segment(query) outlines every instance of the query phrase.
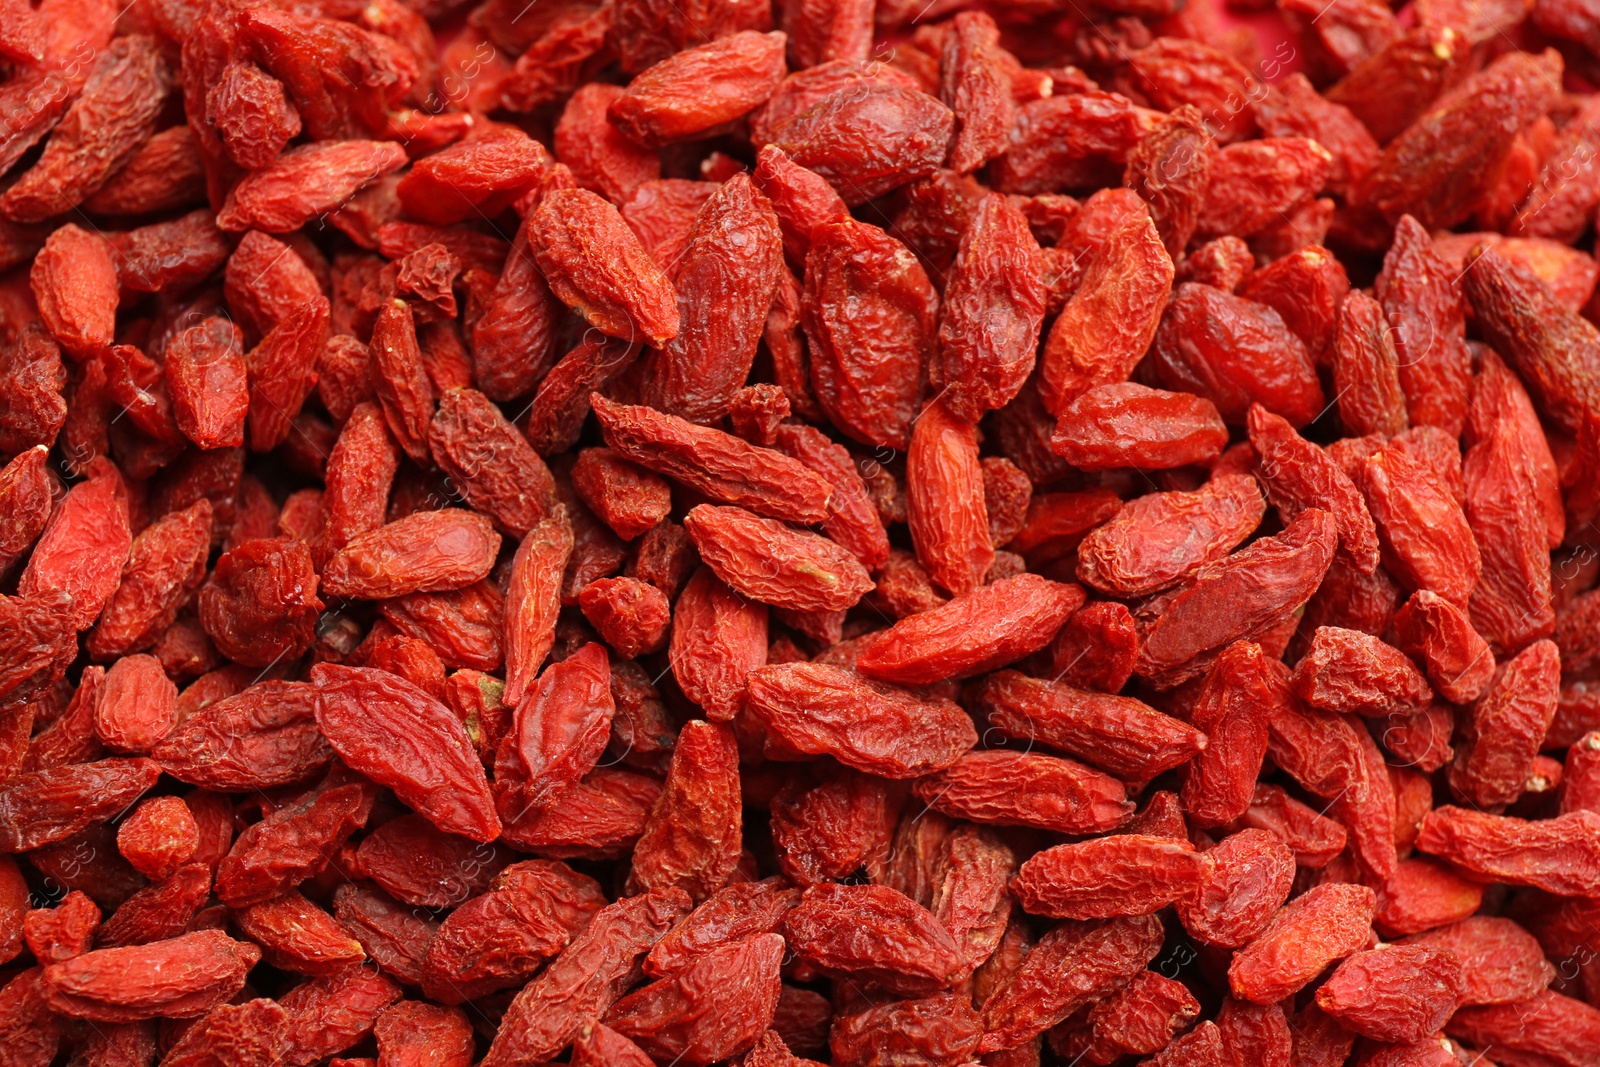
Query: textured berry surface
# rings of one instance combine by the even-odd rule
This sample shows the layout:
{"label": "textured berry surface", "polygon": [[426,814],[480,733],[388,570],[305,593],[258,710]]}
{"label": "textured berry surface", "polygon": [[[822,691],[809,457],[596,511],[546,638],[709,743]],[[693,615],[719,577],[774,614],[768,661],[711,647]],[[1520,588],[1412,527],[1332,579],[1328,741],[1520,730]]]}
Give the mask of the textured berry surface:
{"label": "textured berry surface", "polygon": [[0,0],[0,1064],[4,1067],[1347,1067],[1600,1067],[1600,268],[1593,229],[1600,202],[1600,13],[1593,1],[1099,0],[1096,4],[877,0]]}

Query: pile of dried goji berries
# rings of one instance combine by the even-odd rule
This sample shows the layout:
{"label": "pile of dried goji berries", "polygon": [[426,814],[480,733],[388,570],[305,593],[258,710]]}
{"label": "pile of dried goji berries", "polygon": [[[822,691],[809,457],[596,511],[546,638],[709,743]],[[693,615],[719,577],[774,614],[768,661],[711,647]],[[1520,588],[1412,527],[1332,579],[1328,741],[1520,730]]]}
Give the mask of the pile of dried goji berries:
{"label": "pile of dried goji berries", "polygon": [[1112,1067],[1600,1067],[1600,265],[1588,252],[1600,191],[1599,22],[1588,0],[1282,0],[1229,13],[1204,1],[695,0],[0,0],[0,1067],[805,1067]]}

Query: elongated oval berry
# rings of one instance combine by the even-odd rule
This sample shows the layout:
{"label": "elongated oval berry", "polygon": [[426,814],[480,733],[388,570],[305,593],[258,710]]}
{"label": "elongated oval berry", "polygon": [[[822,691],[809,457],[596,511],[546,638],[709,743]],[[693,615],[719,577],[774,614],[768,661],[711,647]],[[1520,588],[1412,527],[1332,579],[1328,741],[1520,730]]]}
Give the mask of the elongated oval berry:
{"label": "elongated oval berry", "polygon": [[319,728],[343,761],[353,769],[394,790],[403,801],[445,831],[480,841],[492,841],[501,831],[482,766],[463,725],[454,713],[415,685],[385,671],[323,663],[313,668],[312,682],[317,688],[315,712]]}
{"label": "elongated oval berry", "polygon": [[1433,692],[1416,666],[1401,651],[1367,634],[1338,627],[1317,627],[1308,650],[1294,670],[1294,690],[1308,705],[1330,711],[1378,717],[1390,714],[1409,715],[1426,709],[1433,703]]}
{"label": "elongated oval berry", "polygon": [[151,753],[165,773],[190,784],[223,791],[269,788],[302,780],[312,771],[332,760],[334,754],[315,721],[315,690],[309,683],[265,680],[190,713]]}
{"label": "elongated oval berry", "polygon": [[617,404],[596,393],[592,403],[607,444],[630,461],[686,485],[716,500],[790,522],[811,523],[825,520],[830,489],[826,479],[779,452],[753,446],[732,435],[642,406]]}
{"label": "elongated oval berry", "polygon": [[1160,954],[1165,933],[1159,918],[1153,914],[1098,922],[1062,922],[1043,936],[1015,969],[1015,973],[987,998],[982,1007],[984,1036],[980,1048],[989,1053],[1013,1047],[1063,1021],[1079,1009],[1124,985]]}
{"label": "elongated oval berry", "polygon": [[870,570],[879,567],[889,555],[888,537],[882,520],[850,453],[814,428],[794,422],[784,422],[776,430],[776,447],[832,483],[828,504],[829,516],[821,527],[831,540],[847,548]]}
{"label": "elongated oval berry", "polygon": [[678,294],[680,333],[645,362],[642,401],[663,411],[701,423],[714,423],[726,414],[736,392],[748,378],[783,266],[780,224],[769,200],[743,175],[736,175],[718,188],[696,214],[686,245],[673,264],[672,277]]}
{"label": "elongated oval berry", "polygon": [[740,709],[747,673],[767,663],[768,649],[768,607],[764,604],[746,599],[729,589],[709,567],[700,567],[690,579],[676,602],[669,651],[674,677],[686,697],[702,708],[709,720],[723,722],[733,719]]}
{"label": "elongated oval berry", "polygon": [[1319,508],[1333,515],[1341,548],[1363,572],[1369,572],[1378,565],[1379,553],[1376,526],[1355,483],[1322,448],[1306,440],[1284,419],[1258,404],[1252,404],[1247,415],[1249,438],[1257,457],[1254,472],[1283,521],[1291,521],[1306,508]]}
{"label": "elongated oval berry", "polygon": [[1302,513],[1281,535],[1257,540],[1247,548],[1199,569],[1183,587],[1162,597],[1159,612],[1146,628],[1135,672],[1163,686],[1201,674],[1227,643],[1265,634],[1310,598],[1332,562],[1337,540],[1333,520],[1326,512],[1312,509]]}
{"label": "elongated oval berry", "polygon": [[659,346],[678,335],[680,323],[675,290],[610,203],[585,189],[557,189],[545,197],[529,220],[530,251],[554,294],[602,332],[612,337]]}
{"label": "elongated oval berry", "polygon": [[1295,858],[1288,845],[1266,830],[1247,829],[1231,834],[1204,854],[1214,863],[1202,882],[1189,894],[1174,901],[1184,928],[1199,941],[1228,948],[1239,948],[1258,934],[1287,900],[1295,877]]}
{"label": "elongated oval berry", "polygon": [[1153,349],[1153,368],[1161,384],[1170,389],[1193,392],[1212,401],[1228,423],[1243,423],[1250,404],[1254,401],[1298,427],[1312,421],[1322,410],[1326,399],[1303,344],[1273,309],[1202,284],[1188,282],[1177,289],[1162,318]]}
{"label": "elongated oval berry", "polygon": [[813,228],[806,262],[801,310],[803,327],[809,344],[810,382],[819,405],[845,434],[866,444],[901,449],[908,447],[926,370],[935,353],[938,299],[928,277],[909,248],[879,228],[846,218]]}
{"label": "elongated oval berry", "polygon": [[100,1022],[128,1022],[160,1016],[193,1018],[230,999],[244,984],[247,973],[261,957],[261,950],[251,943],[235,941],[220,930],[202,930],[145,945],[100,949],[47,967],[42,986],[50,1007],[63,1014]]}
{"label": "elongated oval berry", "polygon": [[1030,826],[1056,832],[1079,834],[1101,833],[1120,825],[1135,810],[1121,782],[1074,761],[1042,754],[999,751],[968,752],[947,767],[920,779],[913,785],[918,797],[932,808],[952,816],[986,824]]}
{"label": "elongated oval berry", "polygon": [[1380,1041],[1401,1043],[1418,1040],[1439,1030],[1458,1005],[1464,978],[1460,961],[1448,951],[1421,945],[1385,946],[1358,953],[1345,960],[1317,991],[1317,1006],[1352,1031]]}
{"label": "elongated oval berry", "polygon": [[977,700],[988,727],[1014,739],[1030,741],[1057,749],[1131,782],[1147,781],[1161,772],[1186,763],[1206,746],[1206,738],[1200,731],[1182,721],[1163,714],[1135,698],[1080,689],[1008,670],[995,672],[983,681]]}
{"label": "elongated oval berry", "polygon": [[664,786],[634,851],[628,882],[631,893],[679,889],[700,902],[728,883],[741,856],[742,822],[738,752],[732,728],[722,723],[691,722],[679,733]]}
{"label": "elongated oval berry", "polygon": [[710,951],[682,974],[664,979],[640,989],[614,1004],[607,1017],[619,1033],[631,1036],[658,1059],[704,1065],[726,1060],[730,1054],[748,1048],[771,1021],[781,990],[779,967],[785,952],[784,938],[768,933]]}
{"label": "elongated oval berry", "polygon": [[783,935],[800,958],[827,973],[875,981],[899,993],[931,992],[947,986],[961,964],[958,949],[948,933],[931,912],[890,887],[826,883],[807,889],[799,904],[785,916]]}
{"label": "elongated oval berry", "polygon": [[823,612],[849,609],[874,585],[864,566],[847,549],[815,534],[798,531],[738,508],[698,505],[685,516],[684,525],[706,565],[734,591],[760,601],[791,610]]}
{"label": "elongated oval berry", "polygon": [[1079,546],[1077,575],[1082,581],[1111,596],[1141,597],[1172,585],[1203,565],[1224,557],[1254,532],[1265,511],[1265,503],[1254,479],[1244,475],[1223,475],[1192,492],[1151,493],[1130,502],[1113,518],[1090,533]]}
{"label": "elongated oval berry", "polygon": [[517,703],[510,730],[497,748],[494,766],[494,785],[497,809],[505,823],[532,820],[555,807],[572,787],[593,769],[608,743],[615,707],[611,691],[611,675],[605,647],[592,641],[561,661],[550,665]]}
{"label": "elongated oval berry", "polygon": [[323,590],[331,595],[384,600],[416,592],[435,592],[464,588],[485,577],[493,565],[502,540],[489,519],[479,513],[454,508],[419,512],[355,537],[334,555],[323,572]]}
{"label": "elongated oval berry", "polygon": [[1046,849],[1023,864],[1013,884],[1020,905],[1031,913],[1071,919],[1107,918],[1148,914],[1195,891],[1209,875],[1214,862],[1185,842],[1136,834],[1122,834]]}
{"label": "elongated oval berry", "polygon": [[1429,589],[1461,607],[1466,605],[1481,571],[1478,546],[1459,502],[1451,497],[1426,468],[1406,453],[1392,446],[1378,450],[1357,467],[1353,479],[1361,490],[1377,526],[1385,566],[1403,584],[1415,589]]}
{"label": "elongated oval berry", "polygon": [[953,594],[968,593],[980,586],[994,559],[994,549],[990,539],[976,425],[957,418],[943,403],[935,403],[920,413],[914,426],[907,458],[906,506],[913,543],[920,561],[934,581]]}
{"label": "elongated oval berry", "polygon": [[1213,403],[1200,395],[1154,389],[1131,381],[1093,386],[1079,393],[1063,406],[1050,445],[1052,451],[1080,470],[1095,471],[1125,467],[1159,470],[1210,462],[1220,455],[1227,442],[1227,430]]}
{"label": "elongated oval berry", "polygon": [[340,207],[367,184],[401,168],[408,160],[400,145],[384,141],[342,140],[301,145],[279,156],[266,167],[250,174],[231,190],[216,220],[219,228],[230,231],[261,230],[270,233],[291,233],[311,220]]}
{"label": "elongated oval berry", "polygon": [[1002,408],[1022,389],[1031,372],[1045,310],[1042,256],[1023,213],[998,194],[990,193],[980,203],[962,237],[941,304],[939,331],[939,358],[929,370],[935,385],[947,386],[942,401],[963,418],[976,421],[987,411]]}
{"label": "elongated oval berry", "polygon": [[1148,349],[1159,325],[1174,275],[1173,263],[1153,221],[1147,216],[1131,220],[1088,253],[1082,279],[1050,330],[1040,362],[1040,394],[1048,411],[1059,416],[1067,405],[1092,387],[1124,382]]}
{"label": "elongated oval berry", "polygon": [[743,31],[682,51],[643,71],[609,107],[607,114],[612,124],[643,146],[652,147],[693,139],[748,112],[766,101],[787,72],[784,56],[787,38],[783,32],[761,33]]}
{"label": "elongated oval berry", "polygon": [[860,673],[889,682],[912,685],[973,676],[1015,661],[1045,646],[1084,598],[1080,587],[1053,582],[1032,574],[1022,574],[990,584],[955,598],[943,606],[908,617],[876,635],[856,660]]}
{"label": "elongated oval berry", "polygon": [[847,204],[858,205],[934,172],[944,160],[954,125],[954,114],[929,94],[895,85],[868,82],[857,87],[837,90],[785,124],[776,137],[776,144],[798,164],[820,174],[836,188]]}
{"label": "elongated oval berry", "polygon": [[977,743],[977,733],[966,713],[951,701],[922,698],[904,690],[869,681],[848,670],[824,664],[804,662],[769,665],[750,672],[745,704],[753,716],[786,744],[802,752],[831,755],[845,765],[880,777],[911,778],[950,766]]}
{"label": "elongated oval berry", "polygon": [[1533,935],[1510,919],[1479,915],[1453,924],[1410,936],[1402,944],[1426,946],[1452,953],[1462,964],[1461,1005],[1516,1002],[1535,996],[1547,987],[1556,974],[1554,967]]}

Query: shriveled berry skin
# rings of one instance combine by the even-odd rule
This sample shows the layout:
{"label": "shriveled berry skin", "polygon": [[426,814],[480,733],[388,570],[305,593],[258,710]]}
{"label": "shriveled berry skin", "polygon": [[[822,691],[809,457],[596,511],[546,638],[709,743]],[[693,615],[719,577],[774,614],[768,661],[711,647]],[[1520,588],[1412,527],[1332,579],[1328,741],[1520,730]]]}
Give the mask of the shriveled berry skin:
{"label": "shriveled berry skin", "polygon": [[1317,141],[1303,137],[1270,137],[1223,146],[1217,151],[1211,164],[1204,205],[1197,221],[1197,233],[1204,238],[1224,235],[1253,236],[1319,193],[1325,185],[1333,155]]}
{"label": "shriveled berry skin", "polygon": [[1065,1031],[1058,1029],[1052,1034],[1051,1047],[1060,1054],[1081,1056],[1085,1063],[1100,1064],[1109,1063],[1124,1055],[1144,1055],[1160,1052],[1171,1044],[1176,1033],[1188,1027],[1199,1015],[1199,1004],[1182,984],[1150,970],[1138,974],[1120,991],[1091,1008],[1081,1028]]}
{"label": "shriveled berry skin", "polygon": [[980,1036],[979,1021],[966,995],[947,994],[910,1000],[891,1001],[836,1018],[829,1038],[829,1049],[840,1062],[871,1062],[874,1058],[912,1056],[924,1062],[957,1062],[977,1049]]}
{"label": "shriveled berry skin", "polygon": [[693,912],[690,920],[678,925],[652,948],[644,963],[644,972],[654,977],[664,977],[681,972],[704,952],[722,945],[736,943],[754,935],[779,930],[785,915],[800,901],[801,889],[786,887],[782,878],[771,878],[756,882],[735,882],[714,893]]}
{"label": "shriveled berry skin", "polygon": [[1255,480],[1247,476],[1231,475],[1214,479],[1195,492],[1151,493],[1123,508],[1114,518],[1089,534],[1079,546],[1078,577],[1101,592],[1114,596],[1131,597],[1146,595],[1173,584],[1205,564],[1223,557],[1256,530],[1266,506]]}
{"label": "shriveled berry skin", "polygon": [[610,647],[625,658],[633,658],[644,653],[658,651],[665,644],[670,624],[670,605],[665,595],[653,585],[633,578],[620,577],[598,580],[589,584],[579,596],[580,607]]}
{"label": "shriveled berry skin", "polygon": [[1319,508],[1332,514],[1339,532],[1340,546],[1360,570],[1369,571],[1378,565],[1379,553],[1376,527],[1363,499],[1350,477],[1329,457],[1326,451],[1301,437],[1284,419],[1253,403],[1247,416],[1250,442],[1257,456],[1255,473],[1269,500],[1287,521],[1309,507]]}
{"label": "shriveled berry skin", "polygon": [[1237,949],[1255,937],[1287,899],[1294,879],[1294,855],[1282,840],[1265,830],[1247,829],[1232,833],[1204,854],[1213,862],[1207,877],[1190,896],[1175,900],[1176,908],[1186,930],[1202,942]]}
{"label": "shriveled berry skin", "polygon": [[1280,679],[1260,645],[1241,640],[1225,649],[1208,672],[1194,702],[1191,723],[1207,735],[1207,745],[1190,764],[1180,797],[1190,817],[1201,826],[1220,826],[1243,816],[1250,806],[1255,781],[1269,746],[1271,708],[1280,700]]}
{"label": "shriveled berry skin", "polygon": [[606,744],[615,707],[611,694],[609,662],[603,646],[589,642],[558,663],[551,664],[517,704],[510,727],[495,749],[493,764],[496,807],[506,823],[532,819],[556,807],[568,791],[594,768]]}
{"label": "shriveled berry skin", "polygon": [[544,462],[485,395],[471,389],[453,389],[443,393],[428,428],[428,450],[470,506],[494,518],[498,527],[508,535],[521,538],[547,515],[555,500],[554,482]]}
{"label": "shriveled berry skin", "polygon": [[324,735],[346,764],[389,786],[441,829],[480,841],[494,840],[500,829],[483,770],[460,723],[449,710],[411,683],[382,671],[320,663],[313,671],[312,683],[317,687],[316,718]]}
{"label": "shriveled berry skin", "polygon": [[1215,149],[1213,136],[1197,107],[1186,105],[1173,109],[1129,151],[1123,182],[1149,205],[1151,216],[1169,257],[1180,257],[1194,234],[1208,184]]}
{"label": "shriveled berry skin", "polygon": [[954,595],[970,592],[981,584],[995,557],[989,533],[985,492],[975,425],[958,418],[942,404],[933,404],[920,415],[914,428],[907,457],[906,514],[917,556],[934,581]]}
{"label": "shriveled berry skin", "polygon": [[563,1050],[578,1036],[586,1019],[600,1015],[618,999],[617,988],[636,963],[691,906],[685,894],[670,890],[628,896],[602,909],[560,957],[517,995],[484,1060],[492,1066],[544,1061]]}
{"label": "shriveled berry skin", "polygon": [[1179,286],[1166,310],[1155,339],[1154,368],[1161,384],[1170,389],[1192,392],[1213,401],[1225,421],[1242,424],[1253,401],[1299,428],[1319,415],[1326,400],[1303,344],[1273,309],[1195,282]]}
{"label": "shriveled berry skin", "polygon": [[120,573],[132,547],[127,515],[118,497],[125,491],[121,477],[113,469],[101,469],[73,487],[52,512],[17,583],[19,598],[38,598],[53,593],[65,593],[70,600],[70,614],[74,630],[86,630],[118,587]]}
{"label": "shriveled berry skin", "polygon": [[1489,179],[1474,161],[1500,157],[1509,146],[1511,135],[1547,105],[1552,70],[1559,73],[1561,63],[1553,52],[1541,57],[1517,52],[1493,63],[1439,103],[1390,144],[1360,189],[1358,197],[1385,215],[1392,223],[1408,212],[1427,228],[1449,228],[1466,219]]}
{"label": "shriveled berry skin", "polygon": [[1125,781],[1144,781],[1191,760],[1205,745],[1204,735],[1184,722],[1164,715],[1135,698],[1089,691],[1007,670],[990,674],[977,694],[978,704],[988,728],[1013,739],[1024,740],[1057,749],[1100,768]]}
{"label": "shriveled berry skin", "polygon": [[790,529],[779,522],[755,515],[738,508],[698,505],[685,516],[684,525],[704,562],[731,588],[744,596],[780,607],[803,611],[835,611],[850,608],[873,586],[869,575],[852,553],[826,538]]}
{"label": "shriveled berry skin", "polygon": [[53,505],[52,492],[54,484],[47,463],[48,447],[37,445],[22,451],[0,469],[0,505],[14,518],[10,529],[0,536],[0,573],[9,572],[40,535],[49,521]]}
{"label": "shriveled berry skin", "polygon": [[769,610],[766,605],[740,597],[719,580],[709,567],[700,567],[690,579],[676,602],[669,651],[674,677],[687,698],[701,707],[709,720],[721,722],[732,720],[739,711],[747,673],[767,663]]}
{"label": "shriveled berry skin", "polygon": [[752,110],[767,99],[787,71],[783,56],[787,38],[782,32],[762,34],[744,31],[681,52],[643,72],[608,108],[608,118],[618,129],[642,145],[653,147],[690,139]]}
{"label": "shriveled berry skin", "polygon": [[917,780],[913,787],[919,798],[935,810],[979,823],[1032,827],[1066,833],[1101,833],[1123,823],[1134,810],[1120,781],[1071,760],[1034,753],[989,751],[968,753],[940,771]]}
{"label": "shriveled berry skin", "polygon": [[1534,1055],[1559,1062],[1564,1059],[1580,1061],[1600,1033],[1600,1013],[1584,1002],[1547,990],[1514,1005],[1492,1005],[1463,1009],[1447,1023],[1447,1032],[1480,1046],[1493,1044],[1518,1054]]}
{"label": "shriveled berry skin", "polygon": [[1462,729],[1456,759],[1448,775],[1453,790],[1474,804],[1493,806],[1508,803],[1520,796],[1530,778],[1536,745],[1541,742],[1554,717],[1559,685],[1559,659],[1555,645],[1547,640],[1533,644],[1504,665],[1498,677],[1472,709]]}
{"label": "shriveled berry skin", "polygon": [[935,354],[938,299],[928,277],[909,249],[879,228],[850,220],[841,220],[813,228],[805,266],[801,316],[809,347],[810,383],[821,409],[849,436],[866,444],[906,449],[917,410],[924,370]]}
{"label": "shriveled berry skin", "polygon": [[313,219],[339,207],[367,183],[401,168],[407,160],[404,151],[393,142],[350,140],[302,145],[276,157],[270,164],[242,179],[230,192],[217,218],[217,226],[226,231],[261,230],[270,233],[291,233]]}
{"label": "shriveled berry skin", "polygon": [[777,130],[775,143],[798,164],[820,174],[839,190],[847,204],[857,205],[932,172],[943,162],[955,122],[953,113],[929,95],[894,85],[869,85],[856,89],[842,89],[827,96]]}
{"label": "shriveled berry skin", "polygon": [[219,930],[204,930],[148,945],[103,949],[49,965],[42,978],[46,999],[57,1012],[100,1022],[128,1022],[163,1015],[171,1017],[197,1017],[242,989],[247,972],[260,958],[260,950],[251,944],[234,941]]}
{"label": "shriveled berry skin", "polygon": [[1284,907],[1255,939],[1235,953],[1229,969],[1229,984],[1235,996],[1257,1004],[1273,1004],[1310,982],[1330,962],[1355,953],[1366,945],[1376,898],[1371,889],[1346,883],[1326,883],[1310,890]]}
{"label": "shriveled berry skin", "polygon": [[745,708],[783,742],[803,752],[827,754],[856,769],[888,778],[912,778],[949,766],[976,744],[977,734],[968,716],[953,702],[919,697],[910,692],[864,679],[848,670],[819,663],[787,663],[765,666],[750,672]]}
{"label": "shriveled berry skin", "polygon": [[1417,843],[1418,850],[1437,856],[1463,872],[1479,878],[1537,887],[1558,895],[1586,895],[1597,879],[1595,813],[1584,811],[1568,812],[1553,819],[1530,821],[1447,805],[1434,809],[1423,820]]}
{"label": "shriveled berry skin", "polygon": [[1214,461],[1226,444],[1227,430],[1214,405],[1202,396],[1155,389],[1131,381],[1091,387],[1063,406],[1050,445],[1052,451],[1073,466],[1090,472],[1127,466],[1159,470]]}
{"label": "shriveled berry skin", "polygon": [[603,333],[626,341],[641,341],[658,346],[678,335],[680,324],[675,289],[645,252],[613,206],[588,190],[557,189],[543,199],[529,223],[530,251],[554,294]]}
{"label": "shriveled berry skin", "polygon": [[333,555],[323,573],[323,590],[331,595],[383,600],[416,592],[434,592],[463,588],[483,578],[493,565],[501,540],[488,517],[461,509],[418,512],[356,537]]}
{"label": "shriveled berry skin", "polygon": [[772,1020],[780,990],[779,966],[785,951],[784,938],[770,932],[708,952],[687,970],[633,992],[613,1005],[607,1016],[612,1026],[658,1058],[705,1065],[726,1059],[729,1055],[748,1048]]}
{"label": "shriveled berry skin", "polygon": [[1534,997],[1549,985],[1555,974],[1555,969],[1532,934],[1507,917],[1474,916],[1465,920],[1406,938],[1403,944],[1425,946],[1453,954],[1462,963],[1459,1005],[1517,1002]]}
{"label": "shriveled berry skin", "polygon": [[1482,322],[1485,337],[1518,373],[1547,416],[1569,432],[1576,432],[1585,418],[1600,410],[1600,337],[1591,324],[1563,306],[1525,270],[1492,248],[1472,259],[1473,270],[1463,277],[1464,291],[1476,317]]}
{"label": "shriveled berry skin", "polygon": [[1467,603],[1481,571],[1478,547],[1459,502],[1419,463],[1401,450],[1390,447],[1381,449],[1355,465],[1352,479],[1360,488],[1377,525],[1384,565],[1402,584],[1414,589],[1429,589],[1461,607]]}
{"label": "shriveled berry skin", "polygon": [[1160,920],[1152,915],[1095,922],[1062,922],[1039,940],[1009,980],[993,992],[981,1006],[984,1034],[981,1048],[996,1051],[1015,1046],[1061,1022],[1085,1004],[1126,983],[1160,953],[1163,936]]}
{"label": "shriveled berry skin", "polygon": [[527,860],[511,865],[496,875],[485,892],[459,904],[447,917],[426,947],[422,976],[423,989],[430,997],[452,1004],[519,984],[567,945],[606,903],[597,883],[556,860]]}
{"label": "shriveled berry skin", "polygon": [[1456,1009],[1464,979],[1461,962],[1448,951],[1415,945],[1385,947],[1356,954],[1344,961],[1317,993],[1317,1006],[1348,1029],[1380,1041],[1410,1043],[1438,1030]]}
{"label": "shriveled berry skin", "polygon": [[1414,217],[1402,216],[1395,226],[1395,242],[1385,258],[1384,268],[1375,285],[1376,294],[1392,324],[1400,382],[1404,390],[1409,417],[1413,424],[1438,426],[1455,435],[1462,429],[1467,409],[1471,360],[1464,338],[1463,298],[1453,270],[1432,250],[1426,230]]}
{"label": "shriveled berry skin", "polygon": [[169,513],[141,531],[133,540],[121,580],[86,642],[91,655],[101,660],[149,648],[175,620],[184,600],[204,579],[204,559],[210,550],[212,510],[209,500],[203,498],[183,510]]}
{"label": "shriveled berry skin", "polygon": [[1259,539],[1243,550],[1200,568],[1182,588],[1162,596],[1164,611],[1144,628],[1144,642],[1134,671],[1164,687],[1202,674],[1226,644],[1266,633],[1312,595],[1332,561],[1336,540],[1334,521],[1326,512],[1312,509],[1302,513],[1279,536]]}
{"label": "shriveled berry skin", "polygon": [[1374,924],[1381,932],[1390,935],[1408,934],[1441,926],[1463,919],[1478,909],[1483,903],[1483,886],[1467,879],[1450,868],[1430,859],[1413,857],[1401,861],[1383,885]]}
{"label": "shriveled berry skin", "polygon": [[303,543],[281,538],[246,541],[220,557],[210,580],[198,593],[201,623],[216,645],[237,662],[264,667],[281,658],[297,655],[314,643],[316,620],[323,607],[309,551]]}
{"label": "shriveled berry skin", "polygon": [[1358,631],[1324,626],[1316,630],[1309,649],[1294,671],[1294,690],[1308,705],[1326,710],[1375,717],[1395,713],[1406,715],[1424,710],[1433,702],[1433,692],[1416,666],[1396,648]]}
{"label": "shriveled berry skin", "polygon": [[731,435],[641,406],[617,404],[596,395],[593,406],[608,445],[630,461],[677,481],[713,499],[787,521],[802,523],[819,522],[827,517],[828,481],[780,452],[753,446]]}
{"label": "shriveled berry skin", "polygon": [[1013,885],[1020,904],[1027,912],[1061,918],[1088,919],[1149,914],[1197,889],[1212,871],[1212,861],[1185,842],[1136,834],[1120,834],[1071,845],[1059,845],[1039,853],[1023,864]]}
{"label": "shriveled berry skin", "polygon": [[628,886],[639,891],[681,890],[700,902],[728,883],[739,860],[742,824],[738,752],[731,728],[723,723],[691,722],[680,732],[662,791],[634,851]]}
{"label": "shriveled berry skin", "polygon": [[117,273],[109,242],[69,222],[49,235],[30,268],[30,284],[43,324],[64,350],[83,358],[112,341]]}
{"label": "shriveled berry skin", "polygon": [[283,84],[253,64],[236,60],[223,68],[219,80],[206,96],[207,119],[214,125],[230,158],[245,170],[259,169],[271,163],[302,128],[299,113],[286,96]]}
{"label": "shriveled berry skin", "polygon": [[1080,588],[1052,582],[1027,573],[995,582],[953,599],[943,606],[906,618],[878,635],[856,660],[857,669],[867,676],[901,684],[926,684],[943,679],[969,677],[1017,660],[1045,645],[1084,598]]}
{"label": "shriveled berry skin", "polygon": [[956,946],[938,920],[923,907],[891,888],[880,886],[850,886],[828,883],[808,888],[797,906],[785,915],[783,934],[799,957],[827,973],[858,976],[863,980],[874,980],[897,992],[909,994],[935,991],[948,985],[961,962]]}
{"label": "shriveled berry skin", "polygon": [[680,333],[645,361],[643,400],[655,408],[701,423],[713,424],[729,412],[737,392],[749,376],[783,265],[780,221],[770,201],[743,175],[736,175],[717,189],[695,215],[683,252],[672,263],[672,280],[678,294]]}
{"label": "shriveled berry skin", "polygon": [[784,422],[775,429],[775,446],[832,483],[827,505],[830,514],[821,527],[830,539],[848,549],[870,570],[878,568],[889,555],[888,537],[881,519],[850,453],[814,429],[792,422]]}
{"label": "shriveled berry skin", "polygon": [[1034,356],[1045,311],[1042,255],[1023,214],[1000,195],[991,193],[981,201],[962,238],[940,308],[938,359],[929,367],[933,385],[948,386],[943,401],[964,419],[977,420],[985,411],[1001,409],[1022,389],[1034,365]]}

